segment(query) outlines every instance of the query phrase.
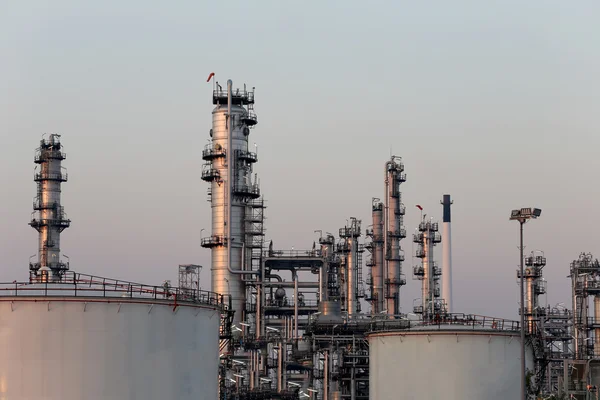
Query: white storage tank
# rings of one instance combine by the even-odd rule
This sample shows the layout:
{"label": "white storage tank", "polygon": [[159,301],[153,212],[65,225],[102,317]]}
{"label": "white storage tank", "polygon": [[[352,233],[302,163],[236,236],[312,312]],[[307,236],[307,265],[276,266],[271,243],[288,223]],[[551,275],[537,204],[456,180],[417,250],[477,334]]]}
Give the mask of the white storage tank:
{"label": "white storage tank", "polygon": [[218,391],[219,331],[223,298],[215,294],[197,291],[184,293],[176,289],[146,286],[122,282],[82,278],[79,274],[77,279],[70,283],[27,284],[0,285],[0,400],[115,400],[216,399]]}
{"label": "white storage tank", "polygon": [[[406,330],[378,331],[369,334],[370,360],[370,400],[391,400],[395,399],[410,400],[440,399],[449,400],[475,400],[480,399],[493,400],[520,399],[520,335],[516,323],[507,324],[500,320],[488,320],[488,323],[470,322],[445,324],[414,327]],[[533,354],[531,348],[526,348],[526,368],[533,369]]]}

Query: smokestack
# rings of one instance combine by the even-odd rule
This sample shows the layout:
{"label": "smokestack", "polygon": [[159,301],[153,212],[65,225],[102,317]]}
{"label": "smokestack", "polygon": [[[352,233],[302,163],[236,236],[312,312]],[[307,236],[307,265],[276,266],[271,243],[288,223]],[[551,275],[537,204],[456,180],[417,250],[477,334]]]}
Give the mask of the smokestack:
{"label": "smokestack", "polygon": [[447,304],[447,309],[451,314],[453,311],[452,294],[452,265],[451,242],[451,206],[453,203],[449,194],[444,194],[441,203],[443,206],[443,216],[442,239],[443,252],[442,265],[442,295]]}

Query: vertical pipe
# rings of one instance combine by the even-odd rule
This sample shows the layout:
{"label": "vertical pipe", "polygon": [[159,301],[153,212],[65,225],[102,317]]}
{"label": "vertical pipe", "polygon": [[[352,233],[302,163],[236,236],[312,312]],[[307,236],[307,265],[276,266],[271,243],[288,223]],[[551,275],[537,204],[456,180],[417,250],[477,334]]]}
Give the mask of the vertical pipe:
{"label": "vertical pipe", "polygon": [[356,356],[356,336],[353,335],[352,350],[352,359],[351,380],[351,400],[356,400]]}
{"label": "vertical pipe", "polygon": [[325,350],[324,355],[324,369],[323,390],[323,400],[328,400],[329,394],[329,359],[328,361],[329,356],[329,352]]}
{"label": "vertical pipe", "polygon": [[572,286],[572,301],[573,323],[573,335],[574,341],[575,359],[578,359],[580,357],[579,350],[579,327],[578,329],[579,308],[577,304],[577,298],[576,287],[578,279],[578,270],[574,267],[571,272]]}
{"label": "vertical pipe", "polygon": [[282,392],[283,374],[283,341],[280,341],[279,344],[278,357],[277,378],[277,388],[278,392]]}
{"label": "vertical pipe", "polygon": [[[226,243],[227,248],[226,253],[227,267],[231,270],[231,250],[233,242],[231,235],[231,216],[232,204],[231,199],[233,179],[232,173],[233,161],[232,134],[232,80],[227,80],[227,87],[227,145],[226,154],[227,170],[226,193],[225,201],[226,205],[225,210],[225,217],[224,222],[227,224]],[[242,310],[235,310],[239,312]]]}
{"label": "vertical pipe", "polygon": [[257,386],[260,386],[260,377],[261,359],[261,355],[260,351],[256,351],[255,354],[256,365],[255,366],[255,381]]}
{"label": "vertical pipe", "polygon": [[[261,271],[260,280],[261,290],[260,295],[258,298],[260,303],[259,305],[261,310],[260,317],[260,328],[261,328],[260,332],[261,336],[264,336],[266,328],[266,324],[264,308],[266,297],[265,287],[264,287],[266,272],[266,268],[265,261],[264,258],[261,262]],[[271,288],[271,297],[272,295],[272,286]]]}
{"label": "vertical pipe", "polygon": [[[423,270],[424,274],[422,282],[422,295],[423,319],[425,319],[425,315],[434,316],[430,309],[431,303],[430,305],[431,299],[430,295],[431,293],[431,282],[433,273],[432,269],[432,265],[429,250],[430,235],[428,230],[424,230],[422,233],[423,237],[423,246],[424,256],[422,260]],[[425,220],[423,220],[422,224],[426,224]]]}
{"label": "vertical pipe", "polygon": [[594,354],[596,357],[600,356],[600,328],[597,326],[600,322],[600,296],[596,295],[594,298],[594,320],[593,322],[596,327],[594,330]]}
{"label": "vertical pipe", "polygon": [[254,372],[255,368],[254,365],[255,360],[254,359],[254,353],[252,350],[249,355],[250,356],[249,365],[249,385],[251,390],[254,389]]}
{"label": "vertical pipe", "polygon": [[285,390],[287,387],[287,376],[286,372],[287,358],[287,341],[283,341],[282,362],[282,386]]}
{"label": "vertical pipe", "polygon": [[451,237],[451,205],[453,203],[449,194],[445,194],[442,201],[443,209],[443,218],[442,245],[443,249],[442,268],[442,294],[443,298],[446,302],[448,312],[453,313],[452,286],[452,260]]}
{"label": "vertical pipe", "polygon": [[261,299],[263,289],[262,286],[262,274],[261,276],[260,281],[257,285],[256,304],[256,313],[255,317],[256,331],[256,336],[257,338],[261,338],[262,334],[261,317]]}
{"label": "vertical pipe", "polygon": [[[356,311],[356,260],[357,262],[356,253],[356,238],[351,236],[345,239],[349,249],[348,255],[346,258],[346,280],[347,286],[346,290],[347,306],[347,316],[353,315]],[[351,225],[350,230],[352,236],[353,234],[353,228]]]}
{"label": "vertical pipe", "polygon": [[296,274],[294,274],[294,289],[295,293],[294,302],[294,335],[293,339],[297,339],[298,337],[298,278]]}
{"label": "vertical pipe", "polygon": [[526,400],[525,365],[526,361],[525,358],[525,337],[524,314],[524,276],[523,235],[523,226],[526,220],[520,220],[520,289],[520,321],[521,325],[520,330],[521,346],[521,400]]}

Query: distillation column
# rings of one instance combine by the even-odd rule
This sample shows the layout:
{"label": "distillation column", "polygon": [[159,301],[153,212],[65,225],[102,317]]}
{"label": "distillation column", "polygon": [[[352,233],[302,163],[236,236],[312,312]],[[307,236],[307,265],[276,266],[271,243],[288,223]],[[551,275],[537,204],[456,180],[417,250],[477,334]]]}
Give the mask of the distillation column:
{"label": "distillation column", "polygon": [[385,165],[385,185],[386,191],[384,217],[385,234],[384,237],[385,259],[385,266],[386,306],[387,314],[396,315],[400,314],[400,299],[399,294],[400,286],[407,284],[402,273],[401,264],[404,259],[400,244],[400,240],[406,237],[406,231],[402,224],[403,223],[404,207],[401,203],[400,184],[406,181],[406,176],[404,172],[404,166],[400,157],[393,156]]}
{"label": "distillation column", "polygon": [[452,295],[452,263],[451,240],[451,206],[453,203],[449,194],[444,194],[441,203],[443,207],[442,247],[443,252],[442,263],[442,297],[446,302],[447,309],[449,313],[452,313],[453,308]]}
{"label": "distillation column", "polygon": [[[525,318],[527,321],[527,328],[529,332],[533,332],[536,323],[539,319],[538,313],[539,305],[539,301],[538,296],[546,292],[546,283],[542,277],[542,270],[546,263],[546,259],[543,255],[543,253],[539,254],[532,252],[530,256],[525,258],[524,262],[526,267],[524,271],[525,295]],[[518,269],[517,274],[517,278],[520,278],[520,272]]]}
{"label": "distillation column", "polygon": [[421,308],[416,308],[414,312],[423,312],[423,319],[431,318],[436,312],[445,311],[441,303],[437,300],[440,296],[439,279],[441,274],[441,270],[436,264],[433,256],[434,246],[441,241],[441,237],[438,232],[438,224],[427,220],[424,214],[423,219],[418,228],[419,233],[413,234],[413,241],[419,245],[416,251],[416,257],[421,258],[421,266],[415,266],[413,272],[422,282],[422,291]]}
{"label": "distillation column", "polygon": [[339,235],[345,242],[344,249],[346,253],[346,268],[345,272],[346,284],[346,308],[348,316],[355,314],[359,309],[358,303],[359,293],[359,269],[363,267],[359,264],[358,243],[358,239],[361,234],[361,221],[351,217],[350,225],[340,229]]}
{"label": "distillation column", "polygon": [[371,274],[372,282],[372,314],[376,314],[381,313],[384,309],[384,256],[383,215],[383,204],[378,199],[374,199],[372,209],[373,226],[372,235],[372,258],[371,262],[372,270]]}
{"label": "distillation column", "polygon": [[218,293],[231,295],[234,314],[234,325],[242,320],[246,300],[244,283],[242,277],[245,257],[244,253],[246,201],[261,197],[256,177],[252,182],[252,166],[257,160],[257,154],[248,150],[248,140],[250,129],[256,125],[257,120],[253,110],[254,100],[254,92],[232,88],[232,82],[228,81],[226,92],[217,82],[213,95],[212,128],[210,132],[210,143],[203,151],[204,164],[201,178],[211,184],[209,201],[212,209],[212,235],[202,239],[202,246],[211,249],[211,290]]}
{"label": "distillation column", "polygon": [[[590,355],[588,340],[592,340],[600,337],[600,333],[596,327],[598,323],[597,320],[592,321],[593,325],[590,324],[588,298],[590,295],[594,295],[594,319],[600,315],[596,298],[600,293],[600,262],[588,253],[582,253],[577,260],[573,261],[570,266],[570,276],[572,280],[573,322],[573,333],[575,353],[575,359],[584,359]],[[597,349],[600,347],[599,342],[594,342],[594,352],[600,353]],[[587,337],[591,330],[593,330],[593,337]]]}
{"label": "distillation column", "polygon": [[32,279],[39,279],[43,281],[54,280],[60,280],[61,276],[68,270],[68,263],[63,263],[60,258],[60,235],[62,231],[70,226],[70,221],[67,217],[61,204],[61,183],[67,181],[67,175],[61,164],[66,157],[62,150],[62,146],[60,142],[60,135],[51,134],[48,139],[42,139],[33,161],[41,167],[34,173],[34,179],[37,183],[37,194],[33,203],[34,213],[30,225],[39,232],[38,257],[38,263],[30,263],[30,274]]}

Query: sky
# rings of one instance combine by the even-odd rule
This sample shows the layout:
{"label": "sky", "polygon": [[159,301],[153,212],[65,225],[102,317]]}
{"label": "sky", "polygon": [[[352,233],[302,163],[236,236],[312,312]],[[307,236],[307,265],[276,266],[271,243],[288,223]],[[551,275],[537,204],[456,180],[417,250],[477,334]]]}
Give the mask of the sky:
{"label": "sky", "polygon": [[[208,73],[215,72],[217,81],[256,87],[256,112],[260,122],[249,138],[258,145],[260,186],[268,203],[267,237],[278,248],[311,248],[316,229],[335,233],[351,217],[362,219],[364,228],[371,224],[371,198],[384,196],[383,168],[391,153],[403,157],[408,179],[402,187],[406,229],[411,233],[420,221],[419,203],[429,215],[441,221],[441,195],[452,194],[454,311],[518,319],[518,223],[508,220],[512,208],[540,207],[542,217],[525,225],[525,251],[544,250],[547,260],[548,294],[542,302],[569,304],[568,264],[582,252],[600,253],[595,227],[600,223],[598,172],[600,85],[600,25],[596,22],[600,6],[594,1],[439,1],[417,2],[391,1],[217,2],[177,1],[0,1],[0,131],[3,155],[0,159],[0,281],[27,280],[29,257],[37,252],[36,233],[28,224],[35,192],[33,155],[43,133],[62,133],[69,179],[63,186],[63,204],[73,224],[62,234],[62,251],[70,257],[71,269],[80,272],[153,284],[177,280],[177,264],[203,264],[201,287],[210,288],[210,251],[200,247],[200,232],[211,225],[206,183],[201,180],[201,152],[208,139],[212,106]],[[407,313],[420,292],[420,283],[411,279],[413,244],[405,238],[407,286],[402,288],[401,307]],[[441,245],[435,254],[441,262]]]}

